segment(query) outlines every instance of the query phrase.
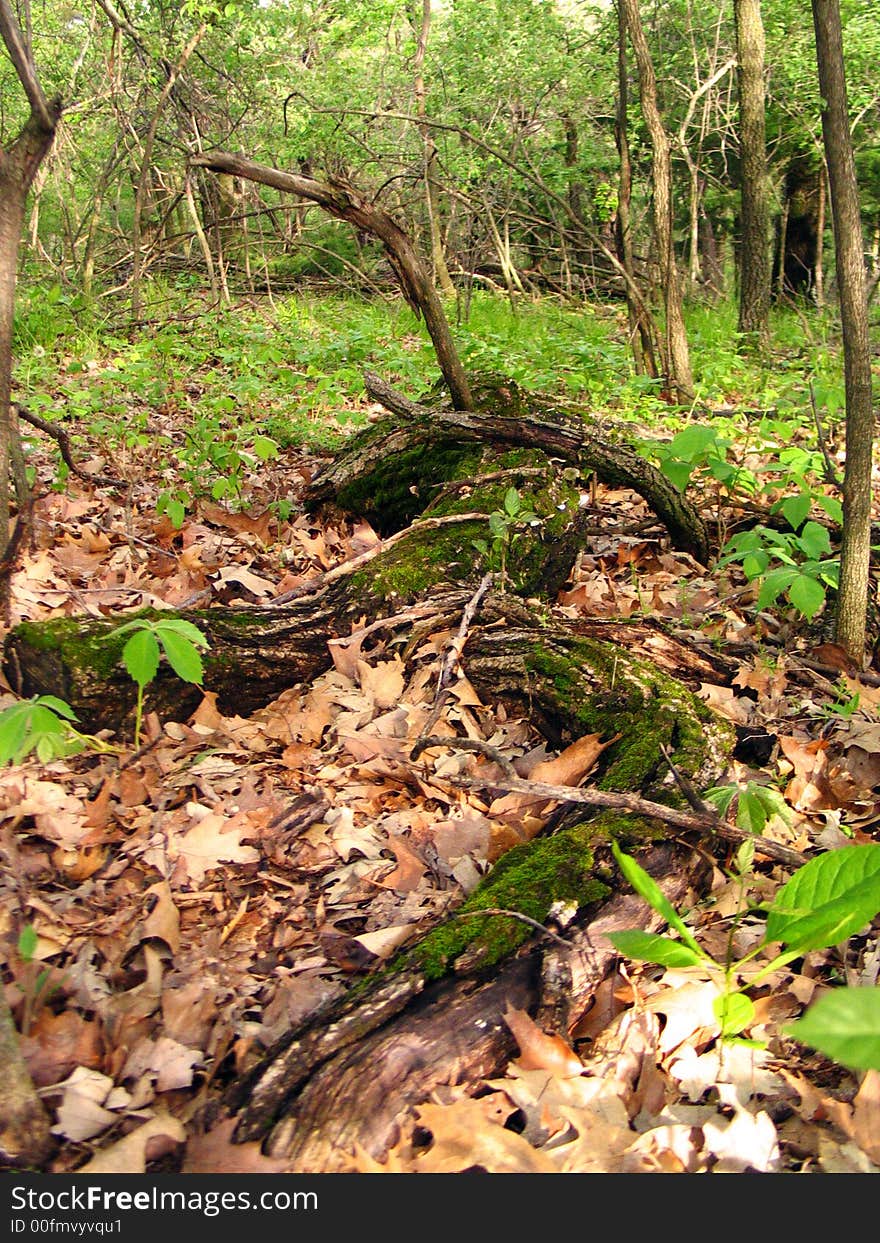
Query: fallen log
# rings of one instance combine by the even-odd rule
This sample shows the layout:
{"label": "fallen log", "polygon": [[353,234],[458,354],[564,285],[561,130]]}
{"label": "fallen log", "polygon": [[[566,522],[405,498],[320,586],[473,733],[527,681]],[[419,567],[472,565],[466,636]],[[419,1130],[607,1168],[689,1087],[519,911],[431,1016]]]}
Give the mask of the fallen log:
{"label": "fallen log", "polygon": [[[634,927],[656,930],[660,919],[635,895],[619,894],[597,909],[595,905],[566,933],[568,946],[534,944],[505,963],[489,978],[469,975],[426,985],[423,974],[412,968],[399,973],[364,1001],[348,1002],[303,1033],[291,1033],[253,1075],[234,1087],[227,1105],[239,1114],[237,1140],[263,1139],[266,1153],[287,1159],[298,1173],[335,1172],[352,1168],[352,1155],[359,1146],[380,1162],[398,1137],[401,1123],[411,1108],[429,1099],[432,1092],[443,1085],[473,1081],[499,1073],[516,1051],[516,1044],[502,1016],[508,1007],[530,1011],[559,1030],[572,1030],[589,1008],[596,989],[617,959],[607,933]],[[708,868],[705,856],[677,843],[665,843],[642,852],[640,859],[674,905],[705,883]]]}
{"label": "fallen log", "polygon": [[[383,517],[385,540],[365,554],[329,571],[297,597],[271,607],[209,609],[185,613],[209,638],[204,680],[225,712],[247,713],[294,684],[309,682],[332,664],[327,641],[367,627],[402,639],[405,664],[417,659],[418,635],[459,626],[458,663],[486,704],[500,704],[527,716],[554,748],[592,734],[607,742],[591,780],[599,790],[639,795],[657,805],[683,806],[677,777],[699,791],[715,783],[734,744],[734,732],[673,675],[702,678],[712,662],[645,625],[641,651],[623,622],[607,639],[573,631],[545,605],[565,581],[585,537],[580,478],[585,466],[638,486],[672,532],[701,550],[700,527],[689,505],[626,447],[607,443],[569,415],[525,411],[514,388],[493,386],[492,409],[409,411],[399,423],[379,424],[357,440],[314,482],[308,500]],[[378,1160],[392,1143],[401,1115],[441,1083],[495,1072],[512,1050],[512,1039],[500,1016],[507,1005],[551,1014],[562,1027],[578,1019],[613,955],[597,942],[596,917],[636,920],[627,899],[615,895],[608,839],[617,838],[642,854],[679,900],[682,885],[702,872],[686,845],[667,841],[671,816],[577,809],[555,817],[555,833],[525,840],[504,855],[456,913],[405,951],[381,976],[364,979],[336,1009],[281,1042],[232,1093],[240,1140],[258,1136],[301,1171],[343,1168],[356,1142]],[[17,626],[5,641],[4,668],[20,694],[51,693],[66,698],[87,728],[127,729],[136,690],[119,663],[123,643],[113,619],[63,619]],[[148,691],[147,708],[180,720],[197,706],[201,693],[162,667]],[[558,902],[577,912],[570,952],[550,937],[554,968],[542,974],[543,932]],[[514,513],[505,505],[512,487],[517,491]],[[432,763],[430,746],[414,765]],[[517,523],[517,511],[537,516]]]}

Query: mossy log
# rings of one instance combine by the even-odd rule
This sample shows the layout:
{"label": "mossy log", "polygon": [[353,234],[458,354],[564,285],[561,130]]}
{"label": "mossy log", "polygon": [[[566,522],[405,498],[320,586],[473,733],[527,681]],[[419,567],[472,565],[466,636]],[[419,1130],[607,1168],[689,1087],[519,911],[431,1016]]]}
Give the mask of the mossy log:
{"label": "mossy log", "polygon": [[[289,1033],[253,1073],[234,1086],[226,1105],[240,1116],[234,1137],[239,1141],[260,1139],[267,1154],[287,1159],[297,1173],[335,1172],[352,1168],[352,1155],[360,1148],[380,1163],[397,1140],[406,1114],[442,1086],[497,1075],[518,1049],[503,1016],[508,1007],[529,1011],[547,1028],[570,1031],[588,1010],[596,990],[617,956],[606,934],[635,927],[654,930],[661,926],[658,918],[633,894],[617,894],[600,903],[611,876],[607,868],[605,884],[593,875],[592,850],[577,848],[571,864],[583,877],[591,875],[592,896],[562,942],[532,942],[489,973],[462,965],[462,973],[433,982],[419,961],[419,950],[404,956],[370,988],[362,989],[306,1028]],[[655,879],[670,902],[679,906],[690,892],[702,888],[710,871],[706,856],[675,842],[664,842],[636,851],[640,863]],[[521,925],[502,914],[484,917],[500,937]],[[538,857],[547,855],[556,837],[532,843]],[[593,826],[593,842],[602,840],[602,817]],[[460,926],[484,921],[461,919]],[[491,898],[488,881],[484,904]]]}
{"label": "mossy log", "polygon": [[[461,655],[462,669],[487,703],[506,703],[527,714],[555,747],[592,733],[610,740],[593,780],[605,792],[640,793],[668,806],[681,801],[673,769],[700,791],[716,781],[734,744],[733,733],[675,675],[705,677],[710,663],[646,625],[613,632],[610,642],[586,624],[575,634],[543,605],[566,579],[583,539],[584,511],[578,503],[587,434],[563,419],[551,443],[552,419],[541,429],[519,415],[506,415],[508,432],[481,446],[477,439],[502,417],[496,412],[467,414],[466,435],[447,437],[449,410],[431,415],[445,430],[432,441],[405,441],[413,429],[375,429],[316,480],[309,501],[384,513],[387,538],[369,553],[329,572],[296,599],[270,607],[211,609],[184,614],[205,632],[211,645],[205,663],[205,688],[217,693],[221,711],[247,713],[296,683],[307,683],[332,664],[327,641],[375,621],[414,651],[421,633],[457,623],[486,567],[474,542],[491,541],[488,515],[498,512],[511,485],[541,521],[506,541],[504,572],[479,606]],[[520,845],[502,859],[456,915],[406,951],[382,975],[360,982],[339,1007],[283,1041],[233,1094],[241,1112],[238,1139],[260,1136],[302,1170],[338,1169],[355,1141],[379,1158],[393,1139],[399,1113],[438,1084],[498,1069],[513,1047],[500,1016],[505,1004],[551,1012],[562,1026],[583,1007],[612,957],[609,947],[589,947],[589,925],[608,901],[633,924],[631,909],[611,894],[616,880],[607,855],[609,836],[641,848],[674,889],[690,872],[690,852],[681,844],[663,843],[665,825],[614,811],[586,820],[582,811],[558,819],[555,834]],[[50,693],[67,698],[86,728],[128,729],[136,690],[119,663],[122,645],[114,619],[64,619],[18,626],[6,639],[4,656],[7,678],[21,694]],[[543,925],[558,900],[579,910],[571,954],[542,978],[540,939],[524,920],[480,912],[504,908]],[[184,719],[202,695],[161,667],[146,704],[165,718]],[[370,450],[371,470],[350,469],[369,443],[395,455],[385,462]],[[407,527],[413,506],[423,516]],[[674,530],[671,506],[662,519]],[[573,464],[560,470],[555,455]]]}
{"label": "mossy log", "polygon": [[331,500],[354,512],[361,512],[385,531],[404,525],[427,506],[438,483],[468,474],[476,456],[472,446],[481,445],[484,470],[487,446],[499,455],[512,447],[524,447],[569,466],[571,476],[595,477],[602,483],[630,488],[643,497],[668,532],[672,544],[705,565],[709,549],[708,530],[698,510],[685,495],[631,446],[623,427],[525,391],[511,381],[488,378],[471,384],[474,410],[455,409],[438,394],[429,404],[410,401],[369,371],[365,375],[368,393],[394,414],[354,438],[347,448],[310,486],[307,499],[312,506]]}

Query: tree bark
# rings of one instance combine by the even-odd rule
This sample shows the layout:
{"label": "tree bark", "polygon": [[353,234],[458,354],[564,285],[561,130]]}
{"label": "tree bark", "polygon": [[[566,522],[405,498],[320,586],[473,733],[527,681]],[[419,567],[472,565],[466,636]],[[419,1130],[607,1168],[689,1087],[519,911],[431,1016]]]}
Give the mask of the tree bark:
{"label": "tree bark", "polygon": [[653,221],[661,283],[664,291],[665,317],[666,366],[669,383],[680,402],[686,404],[692,402],[694,389],[673,240],[671,156],[671,143],[659,110],[655,70],[642,25],[638,0],[619,0],[624,10],[639,73],[642,112],[650,135],[652,149]]}
{"label": "tree bark", "polygon": [[[18,256],[24,222],[26,197],[40,166],[51,147],[62,111],[60,99],[47,101],[38,80],[30,52],[8,0],[0,0],[0,33],[30,105],[30,116],[18,136],[5,150],[0,147],[0,561],[4,556],[9,544],[8,519],[10,495],[9,487],[10,465],[21,460],[17,426],[11,402],[14,309]],[[16,483],[20,505],[26,501],[26,486],[22,471],[16,470]]]}
{"label": "tree bark", "polygon": [[618,85],[615,124],[615,137],[619,160],[618,206],[616,218],[615,240],[618,257],[628,278],[624,284],[631,345],[636,373],[656,377],[658,372],[651,324],[644,319],[643,308],[634,297],[635,278],[631,226],[632,174],[628,132],[628,72],[626,48],[627,31],[625,11],[618,0]]}
{"label": "tree bark", "polygon": [[[567,947],[537,938],[487,978],[466,969],[460,977],[429,986],[416,968],[400,971],[372,989],[358,1002],[347,1001],[304,1031],[292,1031],[228,1097],[229,1107],[240,1111],[235,1137],[240,1142],[261,1138],[270,1155],[287,1158],[298,1173],[335,1172],[354,1169],[352,1156],[357,1146],[381,1163],[415,1107],[444,1085],[499,1074],[517,1049],[503,1016],[508,1007],[530,1011],[544,1027],[566,1035],[588,1010],[596,989],[617,959],[607,933],[635,927],[655,930],[662,923],[636,896],[616,895],[601,907],[590,905],[566,933]],[[682,845],[664,844],[641,853],[640,861],[674,905],[705,884],[708,869],[705,859]]]}
{"label": "tree bark", "polygon": [[844,516],[835,638],[860,668],[864,662],[870,555],[871,472],[874,425],[865,264],[860,207],[849,120],[839,0],[812,0],[820,91],[824,104],[822,115],[823,136],[830,183],[838,285],[843,336],[846,403],[846,458],[844,482]]}
{"label": "tree bark", "polygon": [[741,246],[739,325],[741,344],[747,348],[765,349],[769,341],[769,302],[770,280],[768,253],[768,230],[769,216],[766,156],[764,66],[765,44],[760,0],[734,0],[737,48],[740,132]]}
{"label": "tree bark", "polygon": [[410,238],[388,213],[371,203],[351,185],[337,181],[323,182],[308,176],[281,171],[258,164],[244,157],[221,152],[195,156],[190,164],[221,173],[229,173],[315,202],[331,215],[348,222],[376,237],[383,245],[407,301],[416,314],[422,316],[436,352],[439,366],[457,409],[466,410],[472,407],[470,388],[456,349],[449,326],[430,274],[417,253]]}

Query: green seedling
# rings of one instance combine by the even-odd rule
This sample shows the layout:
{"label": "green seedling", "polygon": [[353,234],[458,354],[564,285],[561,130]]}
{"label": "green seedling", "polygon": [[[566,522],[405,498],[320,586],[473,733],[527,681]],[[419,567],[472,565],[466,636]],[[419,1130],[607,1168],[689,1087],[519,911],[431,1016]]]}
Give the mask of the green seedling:
{"label": "green seedling", "polygon": [[107,751],[113,749],[99,739],[79,732],[73,724],[78,718],[69,704],[54,695],[42,695],[18,702],[0,712],[0,765],[22,763],[32,752],[43,764],[55,759],[79,753],[85,749]]}
{"label": "green seedling", "polygon": [[179,618],[164,618],[159,620],[138,619],[118,627],[107,635],[107,640],[127,633],[131,634],[122,651],[122,662],[137,686],[137,696],[134,737],[135,748],[140,746],[145,688],[155,679],[163,653],[178,677],[191,684],[202,685],[204,672],[200,649],[207,649],[210,645],[205,635],[194,624]]}
{"label": "green seedling", "polygon": [[[701,966],[717,978],[718,988],[715,1009],[723,1041],[738,1037],[754,1019],[754,1008],[747,992],[785,965],[813,950],[838,945],[868,924],[880,911],[880,844],[849,845],[812,859],[778,890],[767,911],[765,934],[759,944],[738,960],[720,963],[704,950],[653,879],[614,842],[611,847],[622,873],[638,894],[661,916],[678,937],[629,930],[609,934],[610,941],[626,957],[671,967]],[[851,1066],[880,1066],[880,990],[846,990],[834,992],[788,1029],[794,1037],[839,1058]],[[752,973],[747,969],[756,957],[769,952],[769,960]],[[851,993],[865,993],[864,997],[847,997]],[[845,1000],[832,1001],[839,993]]]}
{"label": "green seedling", "polygon": [[491,541],[481,539],[472,541],[473,546],[482,556],[486,557],[491,567],[499,571],[502,585],[507,582],[507,560],[511,546],[523,533],[526,527],[540,525],[541,519],[536,513],[525,505],[516,488],[511,487],[505,495],[502,509],[493,511],[488,518]]}

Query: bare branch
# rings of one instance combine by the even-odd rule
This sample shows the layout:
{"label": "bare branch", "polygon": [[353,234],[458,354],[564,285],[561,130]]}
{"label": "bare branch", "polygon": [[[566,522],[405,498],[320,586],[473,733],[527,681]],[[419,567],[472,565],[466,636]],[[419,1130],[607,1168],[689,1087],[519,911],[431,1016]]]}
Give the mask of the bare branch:
{"label": "bare branch", "polygon": [[57,118],[48,102],[37,77],[30,50],[25,40],[14,12],[8,0],[0,0],[0,33],[26,95],[33,114],[48,134],[54,133],[57,123]]}

